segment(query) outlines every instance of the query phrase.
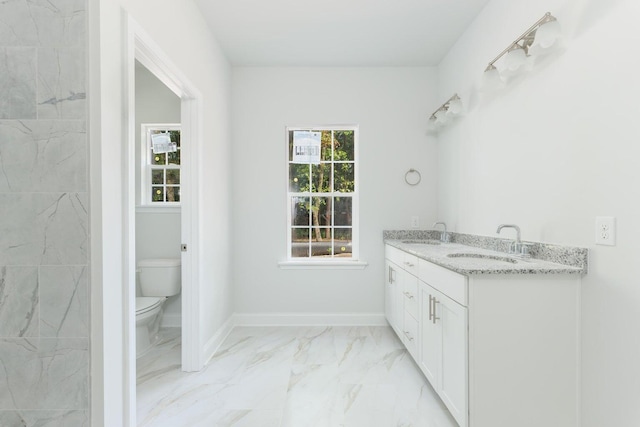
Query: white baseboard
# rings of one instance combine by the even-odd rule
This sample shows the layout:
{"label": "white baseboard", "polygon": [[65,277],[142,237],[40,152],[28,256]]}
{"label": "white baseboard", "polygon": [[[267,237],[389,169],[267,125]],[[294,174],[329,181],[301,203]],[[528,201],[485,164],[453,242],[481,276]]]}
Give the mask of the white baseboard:
{"label": "white baseboard", "polygon": [[227,320],[209,340],[205,345],[203,352],[203,358],[205,366],[211,357],[212,357],[227,337],[235,325],[233,314]]}
{"label": "white baseboard", "polygon": [[163,313],[161,321],[161,327],[181,327],[182,321],[182,319],[181,314],[177,313],[173,313],[167,314],[168,313]]}
{"label": "white baseboard", "polygon": [[235,313],[233,316],[235,326],[387,326],[388,324],[383,313]]}

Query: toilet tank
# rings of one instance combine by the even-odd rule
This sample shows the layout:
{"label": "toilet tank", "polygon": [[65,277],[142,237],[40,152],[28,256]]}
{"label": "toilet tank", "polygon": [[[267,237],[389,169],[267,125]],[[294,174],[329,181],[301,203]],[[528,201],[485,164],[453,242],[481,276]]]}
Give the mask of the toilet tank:
{"label": "toilet tank", "polygon": [[180,291],[181,287],[181,259],[145,259],[138,262],[139,276],[140,285],[142,296],[157,296],[157,297],[177,295]]}

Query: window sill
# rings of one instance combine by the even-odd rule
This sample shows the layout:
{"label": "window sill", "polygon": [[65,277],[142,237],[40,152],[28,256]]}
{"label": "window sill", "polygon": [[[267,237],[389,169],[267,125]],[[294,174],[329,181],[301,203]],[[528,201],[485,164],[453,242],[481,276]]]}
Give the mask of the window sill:
{"label": "window sill", "polygon": [[366,261],[359,261],[353,260],[355,261],[283,261],[278,263],[278,267],[281,269],[290,270],[356,270],[356,269],[360,270],[366,268],[368,264]]}
{"label": "window sill", "polygon": [[155,214],[164,213],[176,214],[181,212],[181,205],[164,205],[160,206],[146,205],[139,205],[135,207],[136,213],[157,213]]}

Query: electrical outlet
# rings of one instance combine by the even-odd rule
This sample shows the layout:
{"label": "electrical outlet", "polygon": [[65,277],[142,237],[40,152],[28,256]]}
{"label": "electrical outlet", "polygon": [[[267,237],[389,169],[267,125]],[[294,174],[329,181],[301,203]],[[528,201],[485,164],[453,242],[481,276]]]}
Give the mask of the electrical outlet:
{"label": "electrical outlet", "polygon": [[420,226],[419,216],[412,216],[411,219],[411,227],[415,229],[419,228]]}
{"label": "electrical outlet", "polygon": [[616,228],[615,217],[596,217],[595,226],[595,243],[598,245],[602,245],[615,246],[616,234]]}

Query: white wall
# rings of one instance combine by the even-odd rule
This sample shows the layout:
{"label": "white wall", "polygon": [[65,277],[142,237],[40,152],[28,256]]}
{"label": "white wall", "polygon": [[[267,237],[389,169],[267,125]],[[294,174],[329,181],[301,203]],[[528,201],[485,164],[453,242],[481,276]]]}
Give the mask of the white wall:
{"label": "white wall", "polygon": [[[564,49],[536,65],[532,71],[489,99],[474,98],[469,115],[439,135],[439,215],[458,231],[492,236],[500,223],[515,223],[521,225],[524,239],[589,247],[591,269],[582,284],[582,421],[584,427],[614,426],[628,427],[640,425],[640,321],[640,293],[635,266],[640,255],[640,200],[637,196],[637,184],[640,180],[640,153],[637,100],[640,96],[640,58],[634,53],[640,40],[637,24],[640,13],[640,3],[634,0],[558,0],[528,1],[494,0],[488,5],[439,66],[439,90],[442,98],[456,91],[467,92],[481,75],[487,63],[518,35],[548,10],[557,16],[566,32]],[[596,216],[616,216],[618,244],[614,247],[594,246],[594,224]]]}
{"label": "white wall", "polygon": [[[423,225],[429,226],[435,221],[436,159],[434,139],[426,136],[426,118],[438,102],[435,90],[435,68],[251,68],[234,68],[232,99],[234,222],[234,279],[236,312],[245,314],[268,313],[383,313],[383,258],[382,229],[409,228],[411,215],[419,215]],[[307,270],[299,271],[279,269],[277,263],[286,259],[286,153],[285,126],[316,124],[359,124],[360,198],[360,257],[370,264],[365,270]],[[415,188],[404,183],[404,173],[411,168],[419,169],[423,182]]]}
{"label": "white wall", "polygon": [[122,146],[114,142],[124,135],[122,114],[124,102],[123,97],[123,7],[130,14],[199,91],[202,95],[203,124],[202,129],[204,137],[202,144],[200,186],[200,263],[201,345],[205,344],[232,314],[230,255],[230,191],[229,102],[230,68],[193,1],[151,0],[112,0],[100,2],[100,55],[91,57],[93,66],[99,61],[99,76],[94,73],[92,78],[100,78],[100,111],[92,114],[92,126],[100,126],[102,139],[93,141],[94,155],[101,156],[101,170],[93,170],[91,174],[100,174],[100,187],[91,197],[105,197],[105,202],[100,206],[102,240],[92,243],[102,248],[102,257],[96,270],[103,272],[99,282],[93,283],[95,292],[100,293],[105,305],[105,315],[109,319],[103,323],[104,360],[105,368],[104,420],[92,419],[92,425],[123,425],[122,384],[122,287],[118,286],[122,281],[122,202],[120,196],[123,184],[122,157]]}
{"label": "white wall", "polygon": [[[136,260],[156,258],[180,258],[181,228],[181,213],[179,207],[157,209],[153,211],[149,209],[138,209],[136,213]],[[141,123],[180,123],[181,117],[181,100],[176,95],[147,69],[143,65],[136,61],[135,76],[135,101],[136,141],[137,147],[141,147],[147,141],[141,141]],[[181,318],[181,299],[180,294],[168,299],[164,306],[162,322],[162,326],[179,326]],[[142,154],[141,149],[136,149],[136,204],[139,205],[141,198],[140,175]]]}

